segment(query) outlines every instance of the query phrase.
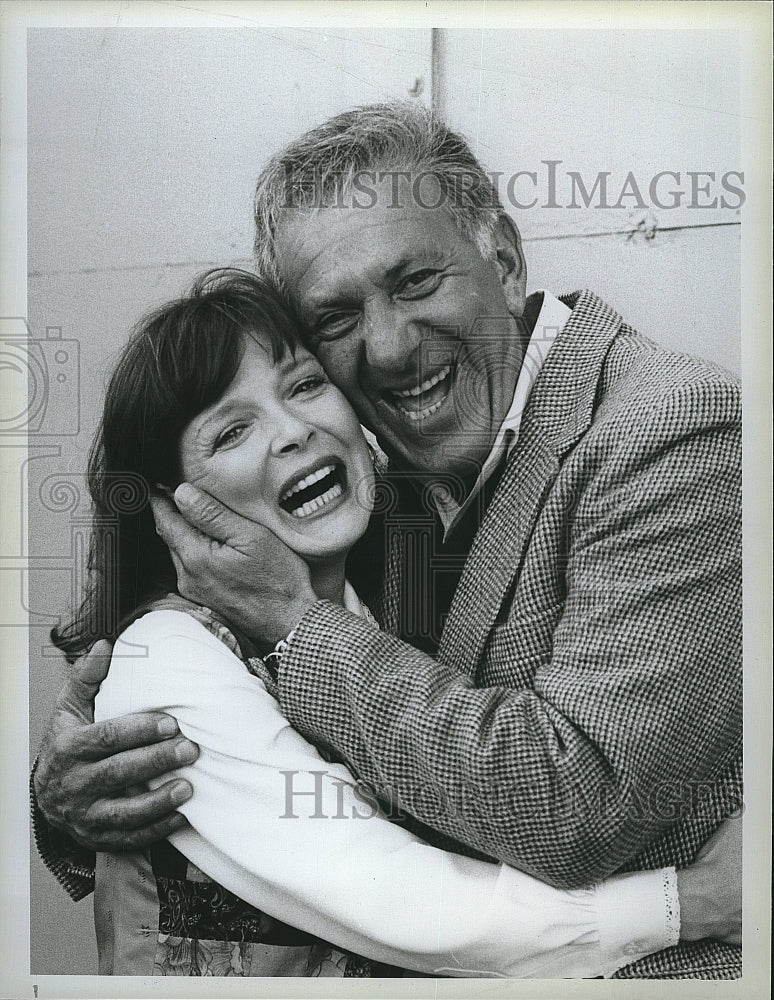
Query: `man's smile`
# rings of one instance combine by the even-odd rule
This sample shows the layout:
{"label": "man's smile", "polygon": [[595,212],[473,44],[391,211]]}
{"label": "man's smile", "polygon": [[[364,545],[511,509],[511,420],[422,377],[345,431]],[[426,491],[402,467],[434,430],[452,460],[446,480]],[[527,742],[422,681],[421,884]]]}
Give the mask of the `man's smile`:
{"label": "man's smile", "polygon": [[423,420],[438,411],[449,396],[452,380],[452,365],[448,364],[420,383],[400,388],[393,388],[385,391],[383,395],[388,405],[402,415],[402,417],[412,422]]}

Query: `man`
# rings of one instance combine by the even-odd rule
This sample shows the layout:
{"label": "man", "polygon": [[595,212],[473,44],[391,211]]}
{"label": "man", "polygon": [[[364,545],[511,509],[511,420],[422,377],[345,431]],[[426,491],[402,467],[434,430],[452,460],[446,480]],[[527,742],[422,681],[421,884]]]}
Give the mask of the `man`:
{"label": "man", "polygon": [[[526,268],[518,232],[464,141],[418,108],[375,106],[339,116],[293,143],[262,172],[256,195],[256,251],[260,268],[280,281],[309,326],[312,347],[390,459],[372,532],[353,568],[354,582],[383,627],[377,634],[312,592],[305,566],[260,526],[244,522],[189,485],[177,490],[177,507],[158,501],[157,523],[175,558],[182,593],[221,612],[275,656],[277,693],[289,721],[307,737],[340,753],[363,780],[447,838],[564,887],[577,887],[629,868],[688,864],[719,821],[738,806],[741,771],[740,403],[738,385],[716,368],[656,348],[588,291],[565,298],[526,295]],[[70,743],[52,736],[35,777],[41,805],[52,821],[104,849],[122,822],[163,836],[172,820],[159,817],[166,792],[125,804],[85,789],[86,760],[109,755],[84,726]],[[622,970],[625,976],[735,977],[741,973],[739,948],[704,940],[659,953]],[[100,763],[103,790],[141,782],[173,754],[163,746]],[[121,722],[115,747],[147,743],[152,723]],[[62,807],[67,784],[78,791],[76,808]]]}

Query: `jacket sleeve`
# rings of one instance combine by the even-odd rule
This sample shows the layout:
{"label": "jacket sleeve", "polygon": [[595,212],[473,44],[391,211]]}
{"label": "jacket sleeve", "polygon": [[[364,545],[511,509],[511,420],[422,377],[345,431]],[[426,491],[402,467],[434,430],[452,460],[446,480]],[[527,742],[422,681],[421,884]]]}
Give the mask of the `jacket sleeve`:
{"label": "jacket sleeve", "polygon": [[194,796],[181,807],[191,826],[169,837],[178,849],[207,875],[259,909],[342,947],[377,960],[431,974],[455,976],[584,976],[605,974],[643,954],[676,943],[679,925],[669,921],[665,871],[635,873],[586,890],[559,891],[509,868],[439,851],[388,820],[342,765],[329,763],[287,723],[276,701],[229,650],[189,615],[165,610],[145,616],[128,629],[115,646],[110,670],[95,703],[95,718],[154,708],[175,715],[182,732],[201,746],[198,760],[178,773],[192,782]]}
{"label": "jacket sleeve", "polygon": [[[538,667],[531,686],[476,688],[474,663],[466,676],[392,637],[372,631],[341,609],[320,601],[303,618],[280,668],[281,706],[296,727],[312,739],[335,748],[360,776],[427,824],[484,853],[560,886],[579,886],[614,873],[671,824],[695,786],[712,781],[741,753],[741,520],[740,417],[732,390],[720,387],[723,398],[691,385],[679,388],[655,409],[609,421],[566,460],[579,466],[563,480],[576,489],[564,502],[562,559],[548,559],[535,572],[558,575],[565,600],[552,631],[551,658]],[[507,655],[508,609],[497,624],[499,656]],[[520,663],[513,662],[507,672],[518,677]]]}
{"label": "jacket sleeve", "polygon": [[34,777],[37,764],[37,759],[30,775],[30,799],[32,828],[36,846],[42,861],[65,889],[74,901],[79,901],[94,891],[95,854],[49,824],[38,804],[34,784]]}

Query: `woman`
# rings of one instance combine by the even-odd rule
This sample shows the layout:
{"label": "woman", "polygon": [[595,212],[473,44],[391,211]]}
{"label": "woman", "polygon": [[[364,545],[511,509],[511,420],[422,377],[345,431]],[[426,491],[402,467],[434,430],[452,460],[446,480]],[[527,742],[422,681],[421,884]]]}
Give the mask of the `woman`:
{"label": "woman", "polygon": [[90,463],[90,486],[95,508],[89,591],[75,619],[53,637],[72,660],[101,636],[116,640],[110,671],[96,702],[97,719],[152,709],[174,714],[182,732],[202,748],[197,762],[179,771],[195,788],[183,810],[191,825],[146,853],[98,858],[95,903],[101,974],[253,975],[399,975],[401,969],[444,976],[591,976],[605,974],[648,953],[676,943],[681,925],[674,869],[625,875],[588,890],[567,892],[551,888],[513,869],[436,849],[388,818],[342,763],[329,760],[290,727],[270,693],[272,679],[249,641],[207,610],[177,596],[172,558],[156,532],[146,498],[151,484],[170,490],[183,480],[197,484],[238,512],[267,526],[308,563],[315,593],[373,621],[345,577],[347,557],[368,526],[374,482],[372,458],[354,413],[300,341],[301,325],[271,288],[245,272],[221,271],[201,277],[188,297],[159,310],[139,325],[113,373]]}

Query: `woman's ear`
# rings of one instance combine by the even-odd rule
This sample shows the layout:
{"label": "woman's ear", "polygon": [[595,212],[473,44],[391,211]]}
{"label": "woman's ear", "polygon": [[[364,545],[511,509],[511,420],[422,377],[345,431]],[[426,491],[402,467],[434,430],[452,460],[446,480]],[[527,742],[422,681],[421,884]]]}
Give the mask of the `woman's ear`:
{"label": "woman's ear", "polygon": [[497,265],[503,290],[509,310],[514,317],[520,317],[523,312],[526,299],[526,265],[522,251],[520,234],[513,220],[506,213],[500,213],[494,232]]}

